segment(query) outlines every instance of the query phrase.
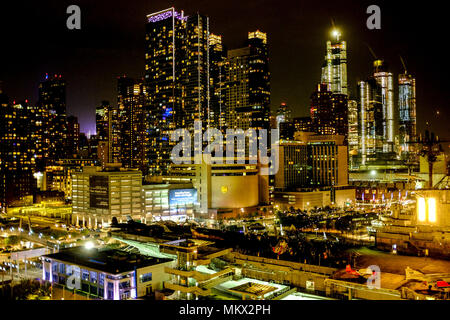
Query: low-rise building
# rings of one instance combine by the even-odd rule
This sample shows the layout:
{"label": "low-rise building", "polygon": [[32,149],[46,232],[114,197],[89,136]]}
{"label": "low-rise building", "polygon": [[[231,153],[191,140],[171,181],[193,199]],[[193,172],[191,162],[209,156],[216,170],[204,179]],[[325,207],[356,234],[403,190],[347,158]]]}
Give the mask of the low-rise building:
{"label": "low-rise building", "polygon": [[172,266],[174,260],[161,258],[153,258],[116,249],[100,249],[94,248],[77,247],[69,249],[61,250],[60,252],[43,256],[43,280],[51,282],[52,286],[52,299],[78,300],[84,297],[94,299],[117,300],[135,299],[149,295],[162,288],[163,282],[170,278],[164,271],[164,268]]}
{"label": "low-rise building", "polygon": [[140,218],[142,214],[142,173],[137,170],[125,170],[118,168],[84,167],[82,172],[77,172],[72,175],[72,185],[73,209],[72,222],[77,225],[86,226],[90,228],[97,228],[107,223],[110,223],[113,217],[120,221],[125,220],[127,216]]}

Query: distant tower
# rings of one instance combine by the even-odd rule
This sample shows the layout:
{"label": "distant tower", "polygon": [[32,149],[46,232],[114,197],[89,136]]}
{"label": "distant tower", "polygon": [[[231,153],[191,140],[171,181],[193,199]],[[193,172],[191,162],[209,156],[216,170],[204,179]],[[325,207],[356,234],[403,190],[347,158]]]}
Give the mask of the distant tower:
{"label": "distant tower", "polygon": [[67,118],[67,144],[68,156],[72,156],[73,157],[77,155],[78,153],[79,148],[80,126],[78,120],[78,118],[74,116],[70,116],[68,117]]}
{"label": "distant tower", "polygon": [[145,89],[143,83],[124,76],[118,78],[118,104],[120,136],[120,161],[124,167],[133,168],[138,168],[145,171],[145,154],[144,149],[146,142],[146,129],[144,108],[145,98]]}
{"label": "distant tower", "polygon": [[347,46],[346,41],[340,40],[341,33],[336,29],[331,32],[334,39],[327,41],[327,49],[324,64],[322,68],[322,73],[321,82],[327,84],[327,89],[336,94],[348,94],[347,87]]}
{"label": "distant tower", "polygon": [[44,109],[48,115],[47,132],[46,130],[47,136],[45,140],[48,146],[48,154],[45,158],[46,162],[50,164],[67,156],[66,142],[67,136],[66,105],[66,81],[59,75],[54,75],[54,77],[50,77],[46,75],[45,80],[39,84],[39,99],[38,104],[40,108]]}
{"label": "distant tower", "polygon": [[394,103],[393,80],[393,76],[391,72],[388,72],[387,66],[383,60],[378,59],[374,61],[373,65],[374,67],[374,72],[373,77],[381,87],[382,104],[383,118],[384,122],[383,127],[383,137],[384,139],[383,152],[393,152],[394,138]]}
{"label": "distant tower", "polygon": [[248,39],[245,47],[231,50],[228,51],[226,68],[227,72],[227,91],[226,95],[227,113],[227,126],[230,128],[237,128],[245,130],[249,128],[258,129],[268,129],[270,125],[269,119],[270,115],[270,77],[267,38],[267,34],[258,30],[257,31],[248,33]]}
{"label": "distant tower", "polygon": [[348,128],[347,111],[348,99],[346,94],[334,94],[328,90],[327,84],[323,83],[317,86],[317,90],[311,95],[311,110],[312,130],[319,134],[332,135],[337,134],[342,135],[345,137],[344,141],[347,142]]}
{"label": "distant tower", "polygon": [[414,144],[410,144],[409,142],[416,141],[416,82],[414,77],[406,72],[406,68],[404,73],[399,75],[398,79],[399,91],[399,98],[398,102],[399,108],[399,132],[400,152],[402,160],[412,161],[412,162],[416,161],[415,149]]}
{"label": "distant tower", "polygon": [[289,122],[291,121],[292,112],[290,108],[285,104],[287,103],[281,103],[281,104],[277,111],[276,118],[276,122],[277,128],[280,128],[280,123]]}
{"label": "distant tower", "polygon": [[[147,15],[145,61],[146,118],[148,134],[148,143],[151,147],[146,149],[146,156],[150,171],[157,174],[167,174],[168,168],[171,163],[170,155],[173,147],[176,143],[169,139],[172,131],[178,128],[185,128],[193,132],[195,120],[201,120],[204,128],[214,121],[211,116],[216,108],[211,105],[211,94],[216,93],[211,91],[211,83],[218,84],[217,80],[210,77],[210,42],[209,21],[208,17],[197,13],[190,16],[185,16],[183,11],[177,12],[174,7]],[[219,39],[215,36],[212,40],[220,51]],[[213,61],[218,56],[214,55]]]}
{"label": "distant tower", "polygon": [[383,110],[382,91],[380,86],[375,79],[371,78],[366,81],[361,81],[358,83],[359,113],[359,123],[358,127],[359,139],[359,153],[361,156],[361,164],[365,165],[369,162],[377,161],[377,156],[382,153],[383,149],[384,135],[384,123]]}

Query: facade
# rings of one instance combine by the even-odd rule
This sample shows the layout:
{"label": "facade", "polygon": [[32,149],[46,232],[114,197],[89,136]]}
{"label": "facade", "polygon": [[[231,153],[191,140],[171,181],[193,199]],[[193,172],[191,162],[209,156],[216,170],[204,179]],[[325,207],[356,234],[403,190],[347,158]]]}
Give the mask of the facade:
{"label": "facade", "polygon": [[60,252],[43,256],[43,280],[51,282],[52,286],[52,300],[78,300],[83,297],[105,300],[125,300],[143,297],[162,289],[164,281],[168,280],[169,276],[165,274],[164,269],[173,265],[173,260],[161,258],[152,258],[115,249],[103,250],[95,248],[89,249],[82,247],[77,247],[69,249],[65,249]]}
{"label": "facade", "polygon": [[77,154],[79,149],[80,127],[77,117],[73,116],[69,116],[68,118],[67,116],[67,155],[71,157],[76,157]]}
{"label": "facade", "polygon": [[171,220],[177,222],[185,221],[194,217],[194,208],[198,205],[197,194],[197,190],[193,188],[192,184],[186,184],[179,183],[175,184],[147,184],[142,186],[142,197],[143,213],[141,221],[146,221]]}
{"label": "facade", "polygon": [[330,135],[339,134],[345,136],[345,143],[347,143],[348,127],[348,118],[347,113],[348,103],[347,95],[343,94],[335,94],[327,89],[327,85],[324,83],[317,85],[317,89],[311,96],[311,131],[315,132],[319,134]]}
{"label": "facade", "polygon": [[48,116],[44,131],[45,136],[45,140],[47,144],[48,154],[43,156],[42,158],[47,164],[51,164],[55,161],[67,157],[67,132],[66,109],[66,81],[59,75],[54,75],[54,77],[49,77],[47,74],[45,80],[39,84],[39,98],[38,102],[39,108],[45,109]]}
{"label": "facade", "polygon": [[358,126],[359,122],[358,115],[358,102],[355,100],[349,100],[348,103],[348,148],[349,152],[350,168],[353,168],[355,162],[358,154],[359,148],[359,130]]}
{"label": "facade", "polygon": [[360,134],[359,148],[361,157],[361,164],[364,165],[368,163],[376,161],[379,156],[383,151],[384,133],[383,102],[382,101],[381,88],[374,79],[370,79],[367,81],[359,81],[358,88],[360,105],[359,112],[359,126],[358,131]]}
{"label": "facade", "polygon": [[127,216],[141,216],[142,210],[141,192],[142,190],[142,172],[135,170],[119,170],[119,168],[106,168],[102,170],[101,167],[83,167],[82,172],[73,173],[72,178],[72,195],[73,209],[72,222],[77,225],[83,226],[96,229],[107,223],[110,223],[114,216],[119,221],[125,220]]}
{"label": "facade", "polygon": [[0,93],[0,204],[3,208],[7,205],[11,205],[28,204],[33,202],[33,193],[36,188],[36,182],[33,175],[35,168],[35,146],[32,139],[31,112],[31,108],[26,101],[20,103],[15,101],[11,103],[6,95]]}
{"label": "facade", "polygon": [[311,133],[305,133],[298,132],[295,137],[295,141],[281,141],[279,148],[279,162],[280,166],[275,178],[274,190],[294,190],[304,188],[340,187],[348,185],[348,173],[347,146],[344,145],[344,137],[335,135],[315,135]]}
{"label": "facade", "polygon": [[138,168],[145,173],[147,160],[145,155],[146,139],[146,127],[144,107],[145,103],[145,88],[143,84],[133,79],[125,77],[118,77],[118,119],[120,131],[119,135],[120,137],[120,161],[125,168]]}
{"label": "facade", "polygon": [[274,204],[275,208],[283,210],[288,210],[292,207],[295,209],[305,210],[307,211],[316,208],[322,208],[329,206],[345,207],[354,203],[356,196],[356,190],[353,188],[342,187],[344,188],[337,188],[332,190],[328,188],[318,190],[300,191],[274,191]]}
{"label": "facade", "polygon": [[295,132],[299,131],[310,132],[312,131],[312,121],[311,117],[297,117],[293,119],[293,120]]}
{"label": "facade", "polygon": [[394,152],[394,137],[395,133],[394,122],[394,103],[393,80],[393,75],[388,70],[387,66],[383,60],[375,60],[374,63],[374,72],[373,77],[381,88],[381,96],[383,116],[383,135],[384,141],[383,148],[383,152]]}
{"label": "facade", "polygon": [[285,104],[287,103],[282,103],[278,109],[276,115],[276,120],[277,128],[280,128],[280,124],[286,122],[291,122],[292,120],[292,110]]}
{"label": "facade", "polygon": [[270,103],[270,78],[267,39],[267,34],[259,31],[255,31],[248,34],[247,46],[242,48],[229,50],[227,54],[226,73],[227,82],[226,87],[227,128],[234,129],[241,129],[245,130],[249,128],[258,129],[269,129]]}
{"label": "facade", "polygon": [[223,158],[223,164],[214,163],[210,164],[205,161],[201,164],[183,164],[171,166],[170,175],[164,178],[165,181],[171,183],[192,183],[193,187],[197,190],[198,203],[196,209],[200,217],[206,218],[215,217],[222,209],[239,210],[245,210],[245,208],[255,207],[262,203],[268,203],[269,199],[269,188],[267,177],[259,175],[259,164],[226,164],[226,158]]}
{"label": "facade", "polygon": [[209,108],[210,110],[208,123],[222,131],[226,125],[226,104],[225,106],[226,90],[225,86],[226,80],[226,50],[223,45],[221,36],[210,33],[209,38],[209,45],[210,51],[209,55],[210,67],[209,77],[210,81],[210,101]]}
{"label": "facade", "polygon": [[405,73],[399,75],[398,79],[399,97],[398,103],[399,111],[399,132],[400,154],[402,159],[411,162],[417,162],[417,157],[415,154],[416,150],[415,145],[411,143],[417,141],[416,120],[416,82],[413,76],[405,72]]}
{"label": "facade", "polygon": [[279,160],[280,166],[279,170],[275,176],[275,180],[274,187],[277,189],[284,189],[297,188],[309,185],[308,180],[308,154],[307,156],[308,149],[306,145],[298,142],[299,141],[286,141],[279,144]]}
{"label": "facade", "polygon": [[340,34],[338,30],[333,30],[333,40],[327,41],[327,46],[325,60],[322,70],[321,82],[327,84],[327,89],[333,93],[348,95],[347,84],[347,48],[346,41],[340,40]]}
{"label": "facade", "polygon": [[195,120],[201,120],[204,126],[211,124],[219,117],[222,102],[220,86],[221,84],[223,56],[220,37],[216,36],[211,37],[209,29],[209,18],[199,14],[185,16],[183,11],[177,12],[173,7],[165,10],[148,15],[146,27],[146,58],[145,83],[147,95],[146,108],[146,114],[149,137],[147,155],[151,172],[159,174],[166,174],[170,163],[170,152],[175,143],[169,141],[170,133],[177,128],[186,128],[192,132]]}

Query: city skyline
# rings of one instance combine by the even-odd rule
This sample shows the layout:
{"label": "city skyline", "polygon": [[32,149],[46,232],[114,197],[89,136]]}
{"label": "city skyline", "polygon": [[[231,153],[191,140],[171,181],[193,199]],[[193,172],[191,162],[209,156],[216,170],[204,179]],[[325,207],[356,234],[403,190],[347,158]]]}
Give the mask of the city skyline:
{"label": "city skyline", "polygon": [[[254,16],[237,19],[242,12],[237,12],[236,25],[223,27],[224,15],[217,14],[218,9],[214,5],[203,3],[186,5],[182,2],[171,3],[175,8],[184,9],[189,16],[197,11],[208,16],[211,22],[211,32],[222,36],[222,40],[228,49],[239,47],[247,32],[259,29],[267,33],[269,50],[271,81],[271,110],[275,111],[283,101],[293,108],[293,116],[306,116],[309,110],[309,97],[320,79],[320,68],[326,48],[326,41],[331,40],[331,18],[341,31],[341,38],[347,42],[348,85],[350,94],[355,95],[357,81],[369,77],[373,59],[365,43],[369,44],[380,58],[384,58],[388,63],[395,79],[403,70],[398,54],[404,58],[409,72],[417,78],[418,133],[422,132],[426,121],[430,122],[432,130],[444,137],[449,130],[435,120],[436,114],[424,113],[428,109],[438,110],[440,104],[440,117],[445,118],[444,104],[445,94],[438,87],[444,83],[438,79],[443,74],[434,72],[434,78],[430,80],[429,70],[420,70],[416,65],[419,61],[413,58],[419,56],[420,50],[404,50],[412,45],[407,41],[411,36],[406,32],[402,35],[405,41],[398,41],[397,46],[386,49],[379,45],[380,40],[392,41],[391,27],[407,18],[408,12],[403,16],[397,16],[395,23],[389,14],[383,14],[381,30],[372,31],[365,28],[366,13],[364,4],[360,1],[356,7],[360,9],[358,24],[353,17],[347,19],[341,8],[334,8],[330,3],[330,12],[309,27],[302,29],[294,27],[307,20],[304,13],[319,9],[310,4],[306,5],[288,4],[290,13],[285,13],[286,26],[276,27],[271,18],[258,21]],[[67,81],[67,112],[79,118],[82,132],[95,132],[95,107],[103,100],[108,100],[117,105],[116,76],[125,75],[137,78],[143,77],[144,53],[143,55],[145,15],[171,6],[160,2],[141,12],[142,4],[138,3],[133,12],[133,18],[126,19],[115,43],[106,43],[107,39],[112,40],[113,34],[102,32],[101,27],[91,20],[98,14],[98,10],[80,1],[85,23],[78,35],[63,28],[49,32],[49,36],[65,35],[56,40],[70,46],[66,50],[75,49],[64,58],[51,59],[52,53],[45,55],[45,49],[40,49],[36,55],[43,62],[42,66],[37,66],[37,62],[26,62],[34,66],[28,80],[18,82],[16,78],[24,71],[13,73],[7,66],[5,75],[2,79],[4,92],[15,100],[29,98],[34,104],[37,100],[37,85],[46,72],[62,74]],[[49,5],[48,14],[55,13],[55,21],[45,23],[38,30],[45,31],[65,21],[66,16],[59,6]],[[275,5],[269,2],[259,9],[261,17]],[[109,22],[104,20],[104,28],[112,30],[111,24],[117,17],[110,15]],[[120,54],[122,62],[110,64],[121,50],[129,52],[124,55]],[[304,52],[301,40],[309,38],[313,41],[306,41],[311,52]],[[381,8],[390,12],[397,12],[398,8],[386,5]],[[301,50],[280,50],[285,43]],[[297,11],[299,19],[295,23],[288,18]],[[433,97],[433,106],[428,106],[429,97]],[[358,39],[362,33],[368,35],[367,39]],[[26,13],[30,15],[30,22],[37,18],[30,13]],[[77,64],[79,68],[76,73],[71,71]],[[288,59],[295,54],[299,59]],[[121,8],[124,4],[118,3],[115,7]],[[68,65],[69,60],[74,63],[72,67]],[[94,34],[87,37],[86,31]],[[97,47],[107,44],[102,50]],[[238,29],[234,33],[228,29]],[[354,27],[359,24],[361,30]],[[284,60],[290,61],[290,67]],[[230,4],[230,9],[236,5]],[[103,39],[96,36],[103,35]],[[86,70],[91,65],[90,70]]]}

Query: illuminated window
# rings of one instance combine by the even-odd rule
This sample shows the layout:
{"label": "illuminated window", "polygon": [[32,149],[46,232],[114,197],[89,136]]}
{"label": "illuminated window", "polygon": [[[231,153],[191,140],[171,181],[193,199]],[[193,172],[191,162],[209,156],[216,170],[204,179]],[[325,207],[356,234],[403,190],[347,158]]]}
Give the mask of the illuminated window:
{"label": "illuminated window", "polygon": [[425,199],[423,198],[418,198],[418,217],[419,221],[425,221],[426,219],[426,210]]}

